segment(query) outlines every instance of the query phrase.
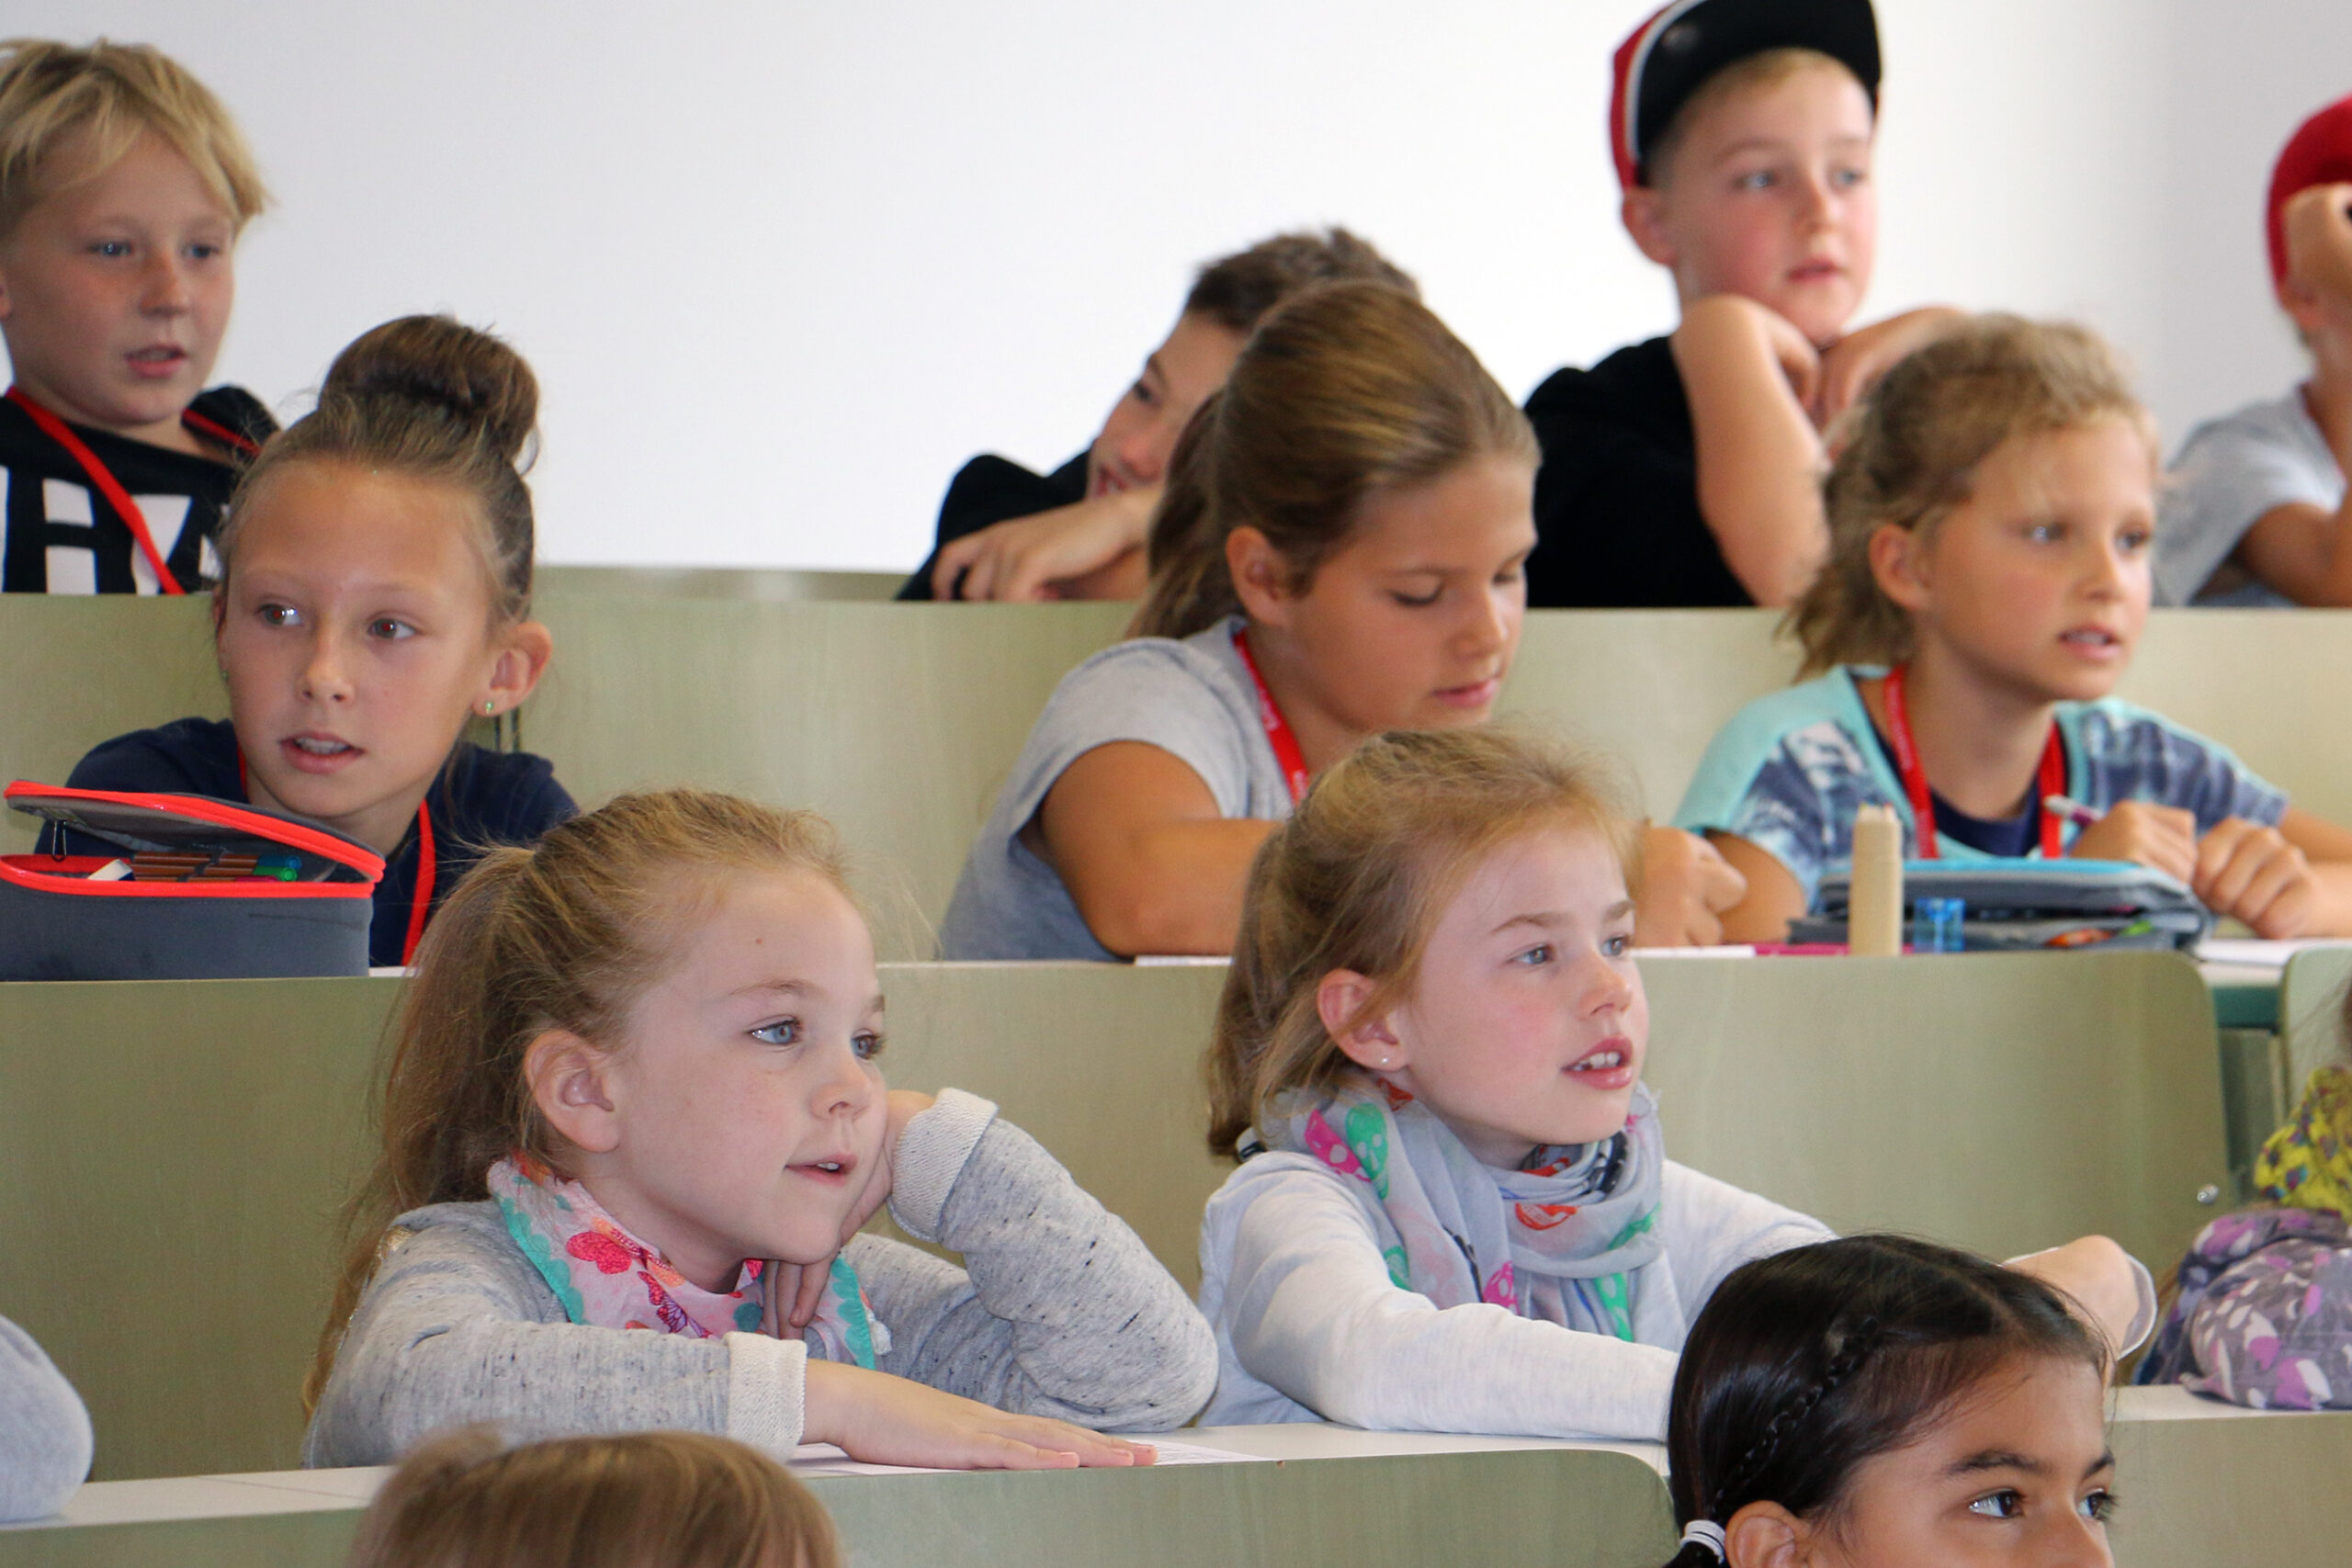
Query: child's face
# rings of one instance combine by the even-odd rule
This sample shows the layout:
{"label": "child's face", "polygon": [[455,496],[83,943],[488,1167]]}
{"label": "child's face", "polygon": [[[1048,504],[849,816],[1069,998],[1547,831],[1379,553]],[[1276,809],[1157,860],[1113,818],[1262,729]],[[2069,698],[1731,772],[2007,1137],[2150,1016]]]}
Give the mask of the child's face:
{"label": "child's face", "polygon": [[592,1192],[623,1224],[706,1288],[726,1288],[747,1258],[820,1262],[842,1244],[842,1229],[878,1158],[887,1119],[885,1086],[874,1058],[880,1048],[883,1007],[869,933],[852,904],[824,878],[807,873],[763,872],[733,877],[694,927],[675,940],[676,963],[629,1010],[623,1042],[605,1065],[605,1092],[615,1109],[616,1145],[582,1173]]}
{"label": "child's face", "polygon": [[1202,402],[1224,385],[1242,346],[1243,337],[1208,316],[1187,313],[1182,316],[1165,341],[1148,355],[1141,373],[1115,403],[1089,453],[1087,493],[1090,498],[1160,483],[1182,433]]}
{"label": "child's face", "polygon": [[1648,1019],[1643,985],[1630,955],[1634,912],[1622,869],[1609,842],[1590,829],[1557,825],[1535,830],[1498,847],[1480,863],[1444,908],[1428,939],[1411,998],[1389,1019],[1402,1065],[1388,1075],[1420,1099],[1487,1164],[1513,1168],[1537,1145],[1591,1143],[1623,1127],[1645,1055]]}
{"label": "child's face", "polygon": [[1368,495],[1351,537],[1320,564],[1304,591],[1282,595],[1268,615],[1297,651],[1288,666],[1306,703],[1351,734],[1364,735],[1396,728],[1449,728],[1487,718],[1515,654],[1525,613],[1524,560],[1535,543],[1532,509],[1533,471],[1515,458],[1476,459],[1426,484]]}
{"label": "child's face", "polygon": [[1928,1562],[1952,1568],[2100,1568],[2112,1562],[2105,1533],[2114,1461],[2106,1441],[2101,1381],[2092,1367],[2078,1361],[2041,1359],[2009,1370],[1977,1396],[1939,1420],[1922,1439],[1860,1465],[1837,1518],[1808,1540],[1801,1560],[1816,1568],[1905,1568]]}
{"label": "child's face", "polygon": [[2153,461],[2145,436],[2131,423],[2109,419],[2094,424],[2010,438],[1979,466],[1971,494],[1929,532],[1925,542],[1888,528],[1874,544],[1882,587],[1914,616],[1923,658],[1939,653],[1989,682],[2035,702],[2097,699],[2109,692],[2125,669],[2148,615],[2154,517]]}
{"label": "child's face", "polygon": [[1655,186],[1627,193],[1625,222],[1647,256],[1672,270],[1682,304],[1725,292],[1748,298],[1779,312],[1819,347],[1838,338],[1867,291],[1875,258],[1876,208],[1871,172],[1873,121],[1869,97],[1845,68],[1825,62],[1802,64],[1777,79],[1750,84],[1697,106]]}
{"label": "child's face", "polygon": [[468,718],[487,699],[507,708],[528,692],[545,654],[524,646],[545,634],[529,622],[492,636],[488,576],[472,541],[472,498],[437,484],[337,464],[302,462],[281,471],[247,502],[230,577],[218,600],[216,642],[254,800],[322,820],[385,852],[396,846]]}
{"label": "child's face", "polygon": [[234,220],[180,154],[160,138],[147,133],[118,163],[95,178],[75,180],[74,159],[63,159],[55,186],[29,208],[0,244],[0,319],[17,381],[38,400],[72,421],[138,438],[178,446],[180,414],[205,385],[227,324],[233,298]]}

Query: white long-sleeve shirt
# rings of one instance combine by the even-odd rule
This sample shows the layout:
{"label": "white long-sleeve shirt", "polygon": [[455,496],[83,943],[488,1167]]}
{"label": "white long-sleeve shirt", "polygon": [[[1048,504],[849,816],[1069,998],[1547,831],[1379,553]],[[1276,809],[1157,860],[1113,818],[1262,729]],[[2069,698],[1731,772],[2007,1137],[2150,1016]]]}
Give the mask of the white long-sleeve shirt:
{"label": "white long-sleeve shirt", "polygon": [[[1270,1152],[1243,1164],[1208,1202],[1202,1236],[1202,1307],[1216,1336],[1220,1378],[1204,1425],[1332,1420],[1368,1428],[1663,1440],[1679,1349],[1570,1330],[1486,1303],[1440,1309],[1426,1296],[1393,1284],[1374,1231],[1373,1191],[1305,1155]],[[1674,1291],[1687,1323],[1733,1269],[1756,1258],[1832,1237],[1821,1223],[1668,1160],[1663,1168],[1657,1232],[1665,1245],[1664,1269],[1645,1269],[1641,1289]]]}

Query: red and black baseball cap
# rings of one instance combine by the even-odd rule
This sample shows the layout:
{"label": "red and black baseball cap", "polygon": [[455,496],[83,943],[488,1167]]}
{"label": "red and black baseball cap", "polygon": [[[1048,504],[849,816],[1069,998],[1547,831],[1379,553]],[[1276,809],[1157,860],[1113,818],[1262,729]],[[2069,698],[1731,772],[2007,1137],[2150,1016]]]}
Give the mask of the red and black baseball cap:
{"label": "red and black baseball cap", "polygon": [[2288,267],[2282,209],[2291,197],[2312,186],[2352,182],[2352,97],[2346,97],[2320,110],[2304,121],[2289,141],[2275,164],[2267,204],[2267,238],[2274,287],[2284,282]]}
{"label": "red and black baseball cap", "polygon": [[1613,54],[1614,81],[1610,111],[1611,145],[1621,186],[1629,189],[1646,181],[1643,162],[1679,109],[1710,77],[1741,60],[1781,48],[1814,50],[1847,66],[1864,88],[1875,112],[1883,65],[1871,0],[1671,0],[1634,31]]}

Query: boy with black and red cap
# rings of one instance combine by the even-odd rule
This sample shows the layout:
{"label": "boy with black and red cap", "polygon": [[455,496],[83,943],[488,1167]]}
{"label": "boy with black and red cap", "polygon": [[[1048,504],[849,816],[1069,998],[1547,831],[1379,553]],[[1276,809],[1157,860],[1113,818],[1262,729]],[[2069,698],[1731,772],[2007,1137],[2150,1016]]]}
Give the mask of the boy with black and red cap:
{"label": "boy with black and red cap", "polygon": [[2154,572],[2159,603],[2236,605],[2352,605],[2352,509],[2344,477],[2352,456],[2352,96],[2312,115],[2290,138],[2274,167],[2267,205],[2267,237],[2274,293],[2311,354],[2312,375],[2301,387],[2198,426],[2184,444],[2161,500]]}
{"label": "boy with black and red cap", "polygon": [[1591,369],[1555,372],[1525,405],[1544,449],[1535,500],[1540,542],[1528,568],[1531,605],[1673,606],[1787,604],[1809,583],[1826,548],[1818,480],[1826,468],[1821,431],[1890,366],[1958,317],[1947,309],[1917,310],[1850,333],[1844,330],[1869,286],[1877,223],[1871,167],[1881,65],[1875,17],[1869,0],[1676,0],[1648,18],[1616,51],[1610,130],[1626,228],[1645,255],[1671,272],[1683,317],[1675,333],[1620,350]]}

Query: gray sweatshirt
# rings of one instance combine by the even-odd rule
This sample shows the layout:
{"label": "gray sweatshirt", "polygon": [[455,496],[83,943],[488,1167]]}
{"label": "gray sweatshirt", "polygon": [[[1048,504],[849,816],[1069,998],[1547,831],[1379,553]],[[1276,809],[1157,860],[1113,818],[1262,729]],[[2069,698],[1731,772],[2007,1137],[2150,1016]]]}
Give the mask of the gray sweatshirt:
{"label": "gray sweatshirt", "polygon": [[0,1317],[0,1522],[42,1517],[57,1511],[88,1474],[94,1452],[93,1430],[85,1407],[76,1392],[30,1337],[12,1322]]}
{"label": "gray sweatshirt", "polygon": [[[951,1089],[907,1124],[895,1153],[891,1214],[909,1234],[962,1254],[966,1269],[888,1239],[861,1234],[846,1251],[892,1344],[878,1369],[1005,1409],[1110,1429],[1157,1430],[1179,1427],[1206,1402],[1215,1382],[1217,1351],[1204,1319],[1133,1231],[1085,1193],[1044,1149],[978,1098]],[[438,1204],[404,1214],[349,1325],[304,1443],[306,1466],[387,1464],[426,1435],[463,1422],[497,1421],[513,1440],[670,1427],[727,1435],[784,1455],[800,1439],[808,1344],[737,1332],[714,1339],[575,1325],[508,1233],[494,1201]]]}

